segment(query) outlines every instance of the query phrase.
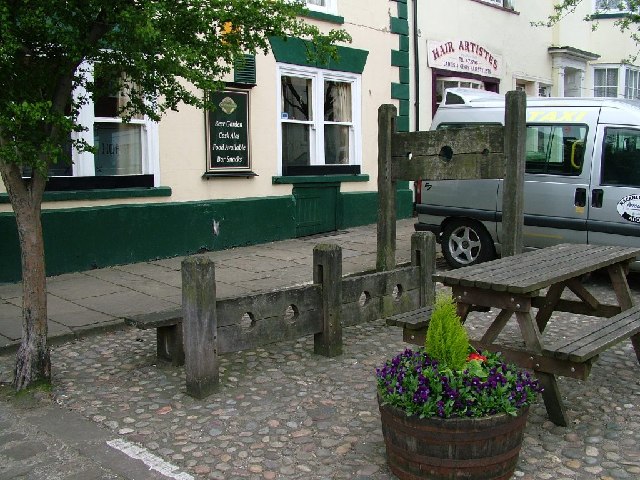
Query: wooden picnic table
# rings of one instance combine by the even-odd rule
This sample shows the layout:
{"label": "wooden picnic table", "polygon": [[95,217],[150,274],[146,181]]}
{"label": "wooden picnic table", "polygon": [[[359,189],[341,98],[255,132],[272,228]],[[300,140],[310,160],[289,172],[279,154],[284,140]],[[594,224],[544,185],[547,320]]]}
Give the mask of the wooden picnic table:
{"label": "wooden picnic table", "polygon": [[[464,321],[471,310],[494,308],[500,310],[480,340],[471,342],[478,348],[502,352],[508,360],[533,370],[544,388],[543,398],[550,418],[555,424],[567,426],[567,418],[555,375],[586,379],[589,375],[592,363],[602,351],[627,338],[631,338],[639,362],[640,358],[640,307],[635,307],[626,278],[629,263],[640,254],[640,248],[574,244],[561,244],[554,246],[450,271],[436,273],[433,279],[451,287],[453,297],[457,304],[458,313]],[[609,318],[591,327],[572,328],[562,339],[548,339],[543,333],[554,312],[558,311]],[[599,269],[606,269],[618,304],[604,304],[597,300],[580,281],[584,276]],[[427,325],[429,319],[410,322],[406,313],[402,320],[398,317],[387,323],[404,326],[405,340],[418,344],[424,343],[424,328],[420,331],[418,327]],[[495,342],[509,320],[515,314],[525,347],[501,345]],[[574,293],[579,300],[560,299],[565,288]],[[534,316],[532,308],[538,309]]]}

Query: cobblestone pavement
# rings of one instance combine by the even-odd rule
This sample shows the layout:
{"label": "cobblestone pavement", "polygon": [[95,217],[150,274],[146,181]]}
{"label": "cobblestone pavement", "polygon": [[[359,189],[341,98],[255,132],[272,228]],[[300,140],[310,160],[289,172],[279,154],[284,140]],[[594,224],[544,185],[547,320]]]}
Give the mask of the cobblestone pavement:
{"label": "cobblestone pavement", "polygon": [[[88,453],[133,449],[139,455],[161,460],[175,470],[151,470],[148,478],[212,479],[393,479],[387,466],[375,395],[374,368],[405,347],[400,330],[377,321],[344,329],[344,355],[331,359],[314,355],[311,337],[222,356],[220,391],[204,400],[195,400],[185,394],[184,369],[156,363],[154,333],[131,330],[107,333],[54,347],[52,354],[54,385],[50,402],[43,398],[35,412],[47,408],[81,419],[100,433],[91,445],[72,446],[56,455],[55,433],[40,440],[55,461],[73,464],[92,457]],[[599,480],[640,478],[640,372],[630,341],[602,353],[587,381],[559,378],[570,420],[568,428],[559,427],[548,421],[541,399],[531,410],[515,478],[525,480]],[[11,415],[0,401],[0,427],[4,433],[0,433],[0,479],[19,478],[141,478],[111,469],[109,462],[99,458],[83,470],[73,469],[54,475],[54,464],[49,472],[28,467],[29,456],[15,454],[20,447],[20,425],[30,414]],[[563,330],[591,320],[584,317],[565,315],[550,335],[561,335]],[[14,356],[0,355],[0,381],[9,379]],[[472,337],[487,314],[474,313],[468,323]],[[592,282],[602,298],[611,294],[595,278]],[[515,327],[511,324],[500,340],[511,341]],[[640,286],[633,286],[635,296],[640,298]],[[21,467],[28,473],[24,476],[15,475]]]}

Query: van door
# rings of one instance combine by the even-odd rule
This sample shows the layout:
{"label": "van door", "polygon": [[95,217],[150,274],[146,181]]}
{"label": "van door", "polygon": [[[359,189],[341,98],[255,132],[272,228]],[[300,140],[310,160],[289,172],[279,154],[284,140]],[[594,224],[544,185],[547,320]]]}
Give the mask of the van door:
{"label": "van door", "polygon": [[[549,110],[540,112],[528,112],[528,119],[534,121],[527,124],[525,188],[524,193],[524,217],[523,240],[526,248],[541,248],[561,243],[587,243],[586,225],[588,212],[588,200],[591,171],[590,152],[592,151],[594,131],[589,132],[588,121],[589,116],[595,117],[596,112],[584,112],[580,114]],[[503,187],[501,182],[499,194],[499,207],[501,210]],[[501,222],[498,237],[502,237]]]}
{"label": "van door", "polygon": [[594,158],[598,160],[593,171],[591,185],[591,201],[588,220],[588,242],[595,244],[633,246],[640,246],[640,128],[633,126],[609,125],[598,125],[597,146]]}

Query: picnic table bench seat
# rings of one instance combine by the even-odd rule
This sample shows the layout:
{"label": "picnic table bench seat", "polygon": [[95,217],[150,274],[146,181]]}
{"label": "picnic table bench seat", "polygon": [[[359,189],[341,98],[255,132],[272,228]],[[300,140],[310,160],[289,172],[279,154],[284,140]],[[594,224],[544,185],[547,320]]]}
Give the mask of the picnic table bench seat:
{"label": "picnic table bench seat", "polygon": [[597,325],[576,330],[574,334],[560,341],[550,343],[547,348],[543,349],[543,353],[550,355],[560,360],[569,360],[575,362],[584,362],[592,359],[605,350],[628,338],[635,342],[632,337],[640,333],[640,305],[626,310],[610,318],[601,320]]}

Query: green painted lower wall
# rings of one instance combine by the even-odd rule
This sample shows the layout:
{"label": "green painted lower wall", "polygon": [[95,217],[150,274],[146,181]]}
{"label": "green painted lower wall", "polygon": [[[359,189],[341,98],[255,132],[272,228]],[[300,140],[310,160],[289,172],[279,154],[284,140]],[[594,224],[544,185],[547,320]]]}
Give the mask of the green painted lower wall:
{"label": "green painted lower wall", "polygon": [[[52,275],[195,253],[199,250],[220,250],[238,246],[257,244],[295,237],[296,228],[295,205],[292,196],[194,202],[127,205],[43,211],[43,217],[47,274]],[[376,222],[377,208],[377,192],[360,192],[356,193],[341,193],[338,202],[338,228],[347,228]],[[0,214],[0,235],[3,247],[0,251],[0,283],[20,281],[21,274],[18,238],[13,213]],[[398,197],[398,218],[411,217],[411,190],[400,189]],[[219,222],[219,235],[214,238],[212,225],[214,220]]]}
{"label": "green painted lower wall", "polygon": [[[339,221],[338,228],[342,229],[357,226],[371,224],[377,222],[377,215],[378,197],[377,192],[351,192],[341,194],[341,211],[342,217],[339,217]],[[413,211],[413,194],[408,186],[408,182],[401,182],[407,184],[399,187],[397,193],[397,216],[399,219],[412,217]]]}

